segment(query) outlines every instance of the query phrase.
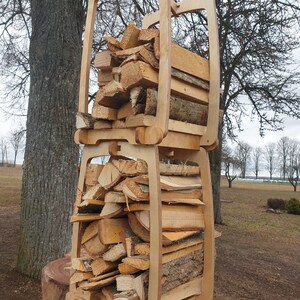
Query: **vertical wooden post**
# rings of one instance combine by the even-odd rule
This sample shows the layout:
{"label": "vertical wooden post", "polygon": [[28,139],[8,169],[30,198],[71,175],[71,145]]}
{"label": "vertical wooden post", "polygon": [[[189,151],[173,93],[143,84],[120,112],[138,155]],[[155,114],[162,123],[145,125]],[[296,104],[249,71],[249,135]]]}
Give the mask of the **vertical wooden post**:
{"label": "vertical wooden post", "polygon": [[85,33],[83,47],[81,67],[80,82],[79,96],[79,100],[78,111],[83,113],[88,112],[88,101],[89,81],[90,67],[91,53],[93,37],[94,29],[95,18],[97,5],[98,0],[89,0],[88,6],[88,10],[86,20]]}

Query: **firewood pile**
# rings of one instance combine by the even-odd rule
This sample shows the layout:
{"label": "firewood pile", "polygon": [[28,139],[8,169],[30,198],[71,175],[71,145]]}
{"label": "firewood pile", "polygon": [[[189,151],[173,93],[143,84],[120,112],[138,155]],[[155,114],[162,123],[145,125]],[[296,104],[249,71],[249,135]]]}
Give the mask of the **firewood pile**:
{"label": "firewood pile", "polygon": [[[158,95],[159,59],[159,30],[153,29],[139,29],[132,22],[126,29],[121,41],[111,37],[106,37],[108,50],[96,53],[94,64],[98,71],[98,81],[100,88],[95,97],[91,113],[77,113],[77,129],[105,129],[114,128],[118,129],[142,126],[152,126],[156,115]],[[207,110],[209,82],[209,68],[207,60],[173,43],[171,51],[171,76],[170,119],[197,125],[207,125]]]}
{"label": "firewood pile", "polygon": [[[103,299],[147,299],[150,261],[149,194],[148,169],[145,161],[116,157],[112,157],[105,165],[95,164],[89,164],[85,176],[86,191],[80,193],[81,201],[78,205],[78,213],[72,216],[72,222],[82,222],[81,256],[71,261],[74,272],[70,279],[71,284],[76,283],[80,289],[87,291],[98,291]],[[204,223],[203,214],[204,204],[201,200],[202,194],[198,166],[168,164],[160,163],[160,179],[162,210],[162,238],[163,242],[162,257],[162,294],[167,293],[186,284],[190,286],[195,281],[198,287],[203,267],[203,244],[202,233],[204,229]]]}

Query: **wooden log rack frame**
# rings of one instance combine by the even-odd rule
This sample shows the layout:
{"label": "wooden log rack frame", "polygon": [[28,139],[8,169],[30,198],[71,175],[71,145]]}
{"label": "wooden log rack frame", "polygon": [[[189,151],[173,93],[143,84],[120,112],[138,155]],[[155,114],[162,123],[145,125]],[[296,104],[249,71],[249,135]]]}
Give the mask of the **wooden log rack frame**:
{"label": "wooden log rack frame", "polygon": [[[148,299],[152,300],[165,299],[187,299],[204,300],[213,299],[215,247],[214,246],[214,225],[212,192],[208,152],[217,147],[218,143],[219,103],[220,84],[219,65],[219,49],[215,2],[210,0],[184,0],[177,3],[171,0],[160,0],[160,10],[144,17],[142,28],[148,28],[160,22],[160,49],[158,83],[157,114],[149,119],[145,118],[139,126],[120,129],[78,129],[75,134],[75,142],[84,145],[78,184],[78,191],[85,191],[85,177],[87,166],[94,157],[109,155],[114,156],[134,157],[143,160],[147,163],[149,180],[150,229],[150,261]],[[162,265],[162,214],[161,193],[159,178],[159,162],[162,158],[186,160],[195,162],[199,164],[202,187],[203,200],[205,204],[204,217],[205,228],[204,233],[204,261],[202,277],[193,281],[190,286],[177,287],[163,295],[161,291]],[[198,127],[200,132],[194,132],[189,125],[182,122],[174,122],[169,119],[171,80],[171,18],[185,13],[194,12],[199,10],[205,10],[207,14],[209,39],[209,73],[208,112],[207,125]],[[83,114],[88,113],[88,100],[90,61],[96,11],[98,0],[89,0],[82,58],[78,112]],[[82,234],[81,230],[82,222],[74,220],[73,226],[71,258],[80,258],[80,251]],[[82,291],[76,283],[72,283],[66,298],[67,300],[84,299],[98,299],[95,292]],[[77,194],[74,215],[78,213],[78,206],[82,201],[80,192]],[[75,271],[71,269],[71,275]]]}

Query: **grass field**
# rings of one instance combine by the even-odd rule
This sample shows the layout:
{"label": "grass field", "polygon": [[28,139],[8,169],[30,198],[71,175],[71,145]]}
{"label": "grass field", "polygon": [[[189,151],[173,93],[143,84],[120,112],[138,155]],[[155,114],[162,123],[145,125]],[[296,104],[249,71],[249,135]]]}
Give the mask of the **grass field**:
{"label": "grass field", "polygon": [[[222,232],[222,236],[216,240],[216,247],[215,300],[228,300],[251,299],[263,300],[300,299],[300,291],[299,287],[300,277],[300,216],[285,214],[274,214],[266,212],[266,202],[268,198],[277,198],[288,199],[292,197],[300,199],[300,192],[292,193],[292,187],[287,185],[278,185],[267,183],[249,183],[234,181],[231,189],[227,188],[227,182],[222,180],[221,189],[223,225],[217,225],[217,230]],[[30,279],[16,272],[14,268],[17,254],[19,233],[20,193],[22,168],[0,168],[0,278],[1,292],[0,299],[12,300],[41,299],[40,283]]]}

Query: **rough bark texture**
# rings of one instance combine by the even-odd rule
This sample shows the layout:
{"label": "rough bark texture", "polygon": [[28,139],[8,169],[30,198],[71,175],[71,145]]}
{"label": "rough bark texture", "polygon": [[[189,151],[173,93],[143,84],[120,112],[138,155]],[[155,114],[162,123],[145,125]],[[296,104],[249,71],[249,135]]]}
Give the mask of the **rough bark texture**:
{"label": "rough bark texture", "polygon": [[70,247],[71,228],[69,219],[73,206],[77,174],[78,150],[73,141],[73,136],[75,124],[75,116],[79,82],[79,75],[81,56],[81,42],[83,23],[83,9],[79,1],[63,0],[31,0],[32,32],[30,43],[30,60],[31,76],[27,126],[27,133],[21,203],[21,232],[17,266],[19,271],[31,277],[39,278],[43,266],[53,259],[63,256]]}
{"label": "rough bark texture", "polygon": [[209,157],[210,159],[211,178],[212,182],[213,199],[214,211],[214,222],[217,224],[221,224],[222,222],[221,208],[220,193],[220,184],[221,164],[222,142],[222,126],[219,126],[219,147],[210,153]]}

